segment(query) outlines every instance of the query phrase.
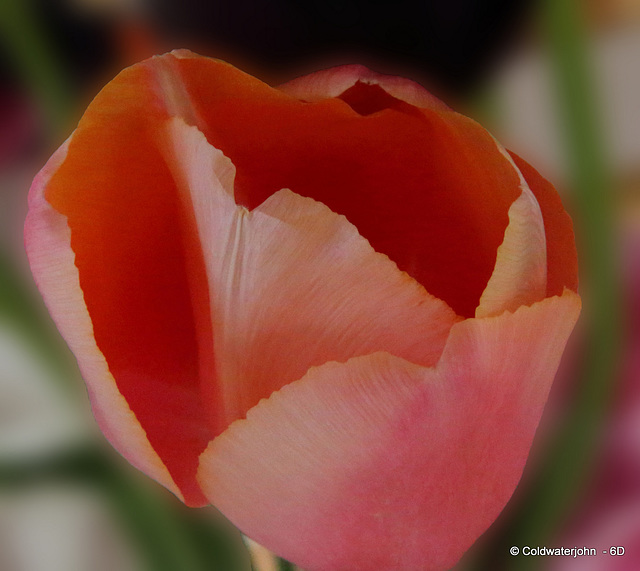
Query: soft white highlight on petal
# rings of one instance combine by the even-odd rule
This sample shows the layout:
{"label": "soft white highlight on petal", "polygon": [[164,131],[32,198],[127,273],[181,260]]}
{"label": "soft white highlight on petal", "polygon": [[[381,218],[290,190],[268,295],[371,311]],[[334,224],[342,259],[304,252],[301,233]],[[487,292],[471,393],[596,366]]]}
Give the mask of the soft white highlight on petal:
{"label": "soft white highlight on petal", "polygon": [[75,265],[75,255],[71,247],[71,233],[66,217],[52,208],[45,198],[45,192],[48,181],[65,159],[70,142],[70,138],[56,152],[35,179],[29,194],[29,211],[25,224],[25,244],[33,275],[59,330],[78,360],[79,367],[87,385],[94,415],[103,433],[115,448],[132,464],[155,479],[183,500],[182,495],[159,457],[150,444],[144,430],[120,392],[104,358],[95,341],[92,324],[80,285],[78,269]]}
{"label": "soft white highlight on petal", "polygon": [[505,311],[515,311],[520,305],[528,305],[545,298],[547,283],[547,263],[545,230],[540,206],[521,173],[503,147],[496,142],[500,151],[511,164],[518,174],[522,191],[519,197],[514,201],[509,210],[509,221],[502,244],[498,248],[494,270],[481,297],[475,313],[476,317],[485,317],[499,314]]}
{"label": "soft white highlight on petal", "polygon": [[[154,56],[152,60],[159,94],[169,115],[173,117],[180,117],[186,122],[191,125],[200,125],[203,123],[196,110],[192,102],[186,86],[180,75],[179,67],[175,61],[174,57],[158,56]],[[171,55],[178,56],[175,50]]]}
{"label": "soft white highlight on petal", "polygon": [[458,318],[446,304],[430,295],[417,282],[401,271],[387,256],[377,253],[347,220],[320,203],[285,189],[278,191],[252,211],[235,204],[233,196],[233,165],[223,154],[208,143],[202,133],[177,118],[167,122],[167,160],[185,201],[192,207],[202,245],[209,282],[217,372],[228,421],[238,419],[261,398],[304,375],[309,368],[332,360],[345,361],[351,357],[383,350],[424,365],[436,363],[452,325]]}

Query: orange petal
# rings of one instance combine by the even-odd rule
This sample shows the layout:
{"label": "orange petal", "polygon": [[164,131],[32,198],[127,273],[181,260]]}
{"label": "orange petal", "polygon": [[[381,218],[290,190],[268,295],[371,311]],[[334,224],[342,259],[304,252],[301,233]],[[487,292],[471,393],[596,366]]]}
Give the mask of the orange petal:
{"label": "orange petal", "polygon": [[66,217],[52,208],[45,198],[45,190],[51,178],[58,170],[66,157],[70,141],[66,141],[55,153],[35,179],[29,194],[29,210],[25,225],[25,246],[36,282],[59,329],[77,358],[81,372],[87,384],[94,415],[103,433],[116,449],[132,464],[184,499],[166,467],[149,442],[143,428],[120,392],[103,354],[97,346],[93,333],[93,328],[80,285],[78,270],[74,263],[75,256],[71,246],[71,234]]}
{"label": "orange petal", "polygon": [[454,325],[439,363],[429,369],[383,353],[355,358],[344,364],[326,363],[259,404],[210,444],[201,458],[198,479],[207,497],[246,534],[309,571],[389,569],[446,569],[451,567],[498,515],[511,495],[521,475],[528,451],[565,343],[579,313],[580,299],[567,289],[564,294],[497,317],[467,320]]}
{"label": "orange petal", "polygon": [[302,197],[289,190],[280,190],[251,212],[233,200],[233,163],[207,142],[201,131],[177,118],[167,123],[167,158],[184,199],[191,205],[203,247],[209,284],[216,359],[216,377],[221,388],[221,399],[211,405],[220,408],[229,422],[241,417],[262,398],[303,376],[310,367],[382,350],[423,365],[432,365],[438,360],[451,327],[458,318],[446,304],[430,295],[414,280],[400,271],[385,255],[377,253],[347,220],[316,201]]}
{"label": "orange petal", "polygon": [[[200,505],[206,502],[195,481],[197,457],[215,433],[210,428],[216,421],[202,404],[201,385],[215,387],[208,295],[207,280],[197,232],[181,204],[174,181],[158,147],[155,126],[164,122],[169,115],[157,68],[151,62],[126,69],[99,94],[84,115],[70,142],[65,160],[42,180],[41,200],[66,220],[70,231],[71,264],[64,269],[70,274],[76,272],[92,328],[93,342],[103,356],[118,390],[142,427],[153,450],[161,458],[187,503]],[[99,407],[97,418],[111,430],[124,430],[108,410]],[[55,321],[63,321],[70,307],[52,302],[50,308]],[[48,249],[46,233],[32,240],[32,253]],[[84,376],[89,386],[99,381],[92,378],[97,372],[87,369]],[[85,358],[83,345],[74,348],[80,362]],[[46,285],[40,289],[46,298],[51,295]],[[74,333],[68,328],[62,331],[69,340]],[[115,440],[116,448],[127,454]]]}

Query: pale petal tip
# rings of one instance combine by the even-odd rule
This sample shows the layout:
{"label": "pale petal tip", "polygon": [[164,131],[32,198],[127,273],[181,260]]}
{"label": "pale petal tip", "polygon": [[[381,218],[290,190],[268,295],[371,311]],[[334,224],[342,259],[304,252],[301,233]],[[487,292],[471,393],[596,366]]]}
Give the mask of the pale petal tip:
{"label": "pale petal tip", "polygon": [[520,305],[530,305],[545,298],[547,286],[547,247],[544,223],[541,210],[536,198],[520,171],[505,149],[494,139],[497,148],[513,168],[519,179],[521,194],[512,204],[508,212],[508,222],[503,241],[498,248],[493,272],[481,297],[474,316],[479,318],[497,315],[505,311],[515,311]]}

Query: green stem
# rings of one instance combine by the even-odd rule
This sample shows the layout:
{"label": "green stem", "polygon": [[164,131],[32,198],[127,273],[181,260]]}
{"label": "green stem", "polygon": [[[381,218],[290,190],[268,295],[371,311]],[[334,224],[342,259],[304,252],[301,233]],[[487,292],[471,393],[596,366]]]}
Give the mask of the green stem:
{"label": "green stem", "polygon": [[174,571],[178,569],[186,571],[205,571],[206,567],[202,566],[194,550],[184,526],[177,519],[167,504],[149,481],[140,481],[137,476],[128,475],[124,469],[115,468],[107,471],[106,489],[112,504],[120,515],[120,520],[141,549],[148,571]]}
{"label": "green stem", "polygon": [[295,571],[296,567],[291,563],[281,558],[278,558],[278,571]]}

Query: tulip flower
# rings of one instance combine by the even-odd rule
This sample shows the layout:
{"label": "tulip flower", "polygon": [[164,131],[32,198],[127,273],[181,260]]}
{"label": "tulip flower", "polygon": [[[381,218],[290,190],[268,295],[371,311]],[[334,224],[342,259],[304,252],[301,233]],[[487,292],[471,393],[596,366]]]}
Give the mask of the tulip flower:
{"label": "tulip flower", "polygon": [[33,274],[57,325],[76,356],[87,385],[95,417],[106,437],[129,461],[194,507],[212,503],[248,536],[308,570],[444,569],[452,566],[500,513],[518,482],[563,349],[580,311],[572,224],[552,186],[522,160],[509,154],[478,124],[454,112],[415,83],[350,66],[313,74],[275,89],[221,61],[178,50],[125,69],[94,99],[75,131],[36,177],[30,192],[25,237]]}

